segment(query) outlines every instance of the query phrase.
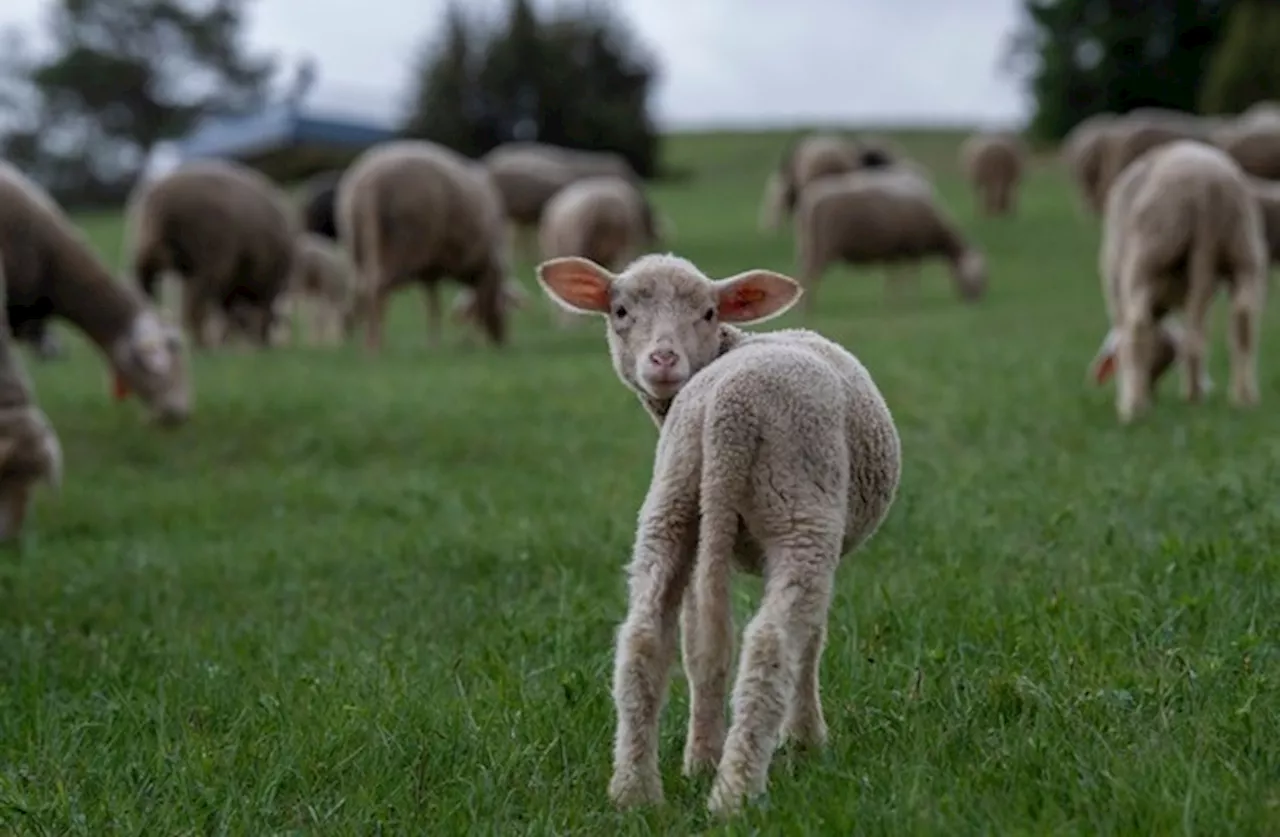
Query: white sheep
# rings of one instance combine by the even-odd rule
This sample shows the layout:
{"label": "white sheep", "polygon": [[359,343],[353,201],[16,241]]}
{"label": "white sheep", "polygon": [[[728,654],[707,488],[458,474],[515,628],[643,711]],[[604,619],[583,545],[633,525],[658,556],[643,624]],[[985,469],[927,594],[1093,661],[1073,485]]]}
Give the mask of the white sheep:
{"label": "white sheep", "polygon": [[[805,329],[752,335],[733,326],[777,317],[802,295],[795,280],[766,270],[751,270],[714,282],[686,260],[670,255],[647,255],[617,275],[584,258],[549,259],[538,267],[538,281],[550,298],[576,312],[604,315],[614,369],[660,427],[650,488],[640,512],[629,576],[629,609],[618,633],[613,691],[618,718],[610,796],[620,807],[662,800],[658,764],[658,724],[676,648],[678,614],[692,702],[684,759],[686,776],[708,768],[716,772],[708,807],[726,815],[766,788],[769,763],[782,735],[812,746],[823,746],[828,734],[819,699],[819,668],[834,577],[840,558],[870,538],[893,504],[901,472],[900,442],[890,411],[864,366],[841,346]],[[725,731],[724,702],[733,649],[729,589],[731,566],[766,577],[762,604],[746,629],[732,701],[733,724]]]}
{"label": "white sheep", "polygon": [[[1228,286],[1232,311],[1229,320],[1231,375],[1229,397],[1236,406],[1257,403],[1257,344],[1266,289],[1268,256],[1261,212],[1250,190],[1247,176],[1226,152],[1197,141],[1173,141],[1144,153],[1126,168],[1107,196],[1100,261],[1102,288],[1111,328],[1091,368],[1096,382],[1103,383],[1114,373],[1117,379],[1116,409],[1121,423],[1129,423],[1149,405],[1156,379],[1177,353],[1185,365],[1184,394],[1191,401],[1199,400],[1205,389],[1206,320],[1212,299],[1220,284]],[[1181,335],[1161,321],[1178,310],[1186,311]]]}
{"label": "white sheep", "polygon": [[944,257],[950,264],[958,292],[965,301],[975,301],[984,294],[987,282],[986,260],[979,250],[971,244],[941,206],[929,181],[910,169],[894,167],[832,176],[814,182],[801,193],[795,214],[798,276],[806,291],[804,303],[806,314],[814,307],[816,284],[830,265],[841,262],[855,265],[876,264],[899,266],[934,256]]}

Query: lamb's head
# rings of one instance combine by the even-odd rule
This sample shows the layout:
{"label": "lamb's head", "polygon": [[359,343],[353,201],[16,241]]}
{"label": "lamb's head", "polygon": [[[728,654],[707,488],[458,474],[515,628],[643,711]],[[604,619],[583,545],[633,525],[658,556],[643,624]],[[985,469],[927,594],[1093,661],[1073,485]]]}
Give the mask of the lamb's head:
{"label": "lamb's head", "polygon": [[[1152,391],[1176,359],[1185,338],[1185,329],[1178,321],[1166,318],[1157,325],[1155,343],[1148,355],[1148,374]],[[1090,366],[1090,374],[1096,384],[1101,385],[1111,378],[1115,372],[1121,332],[1113,327],[1105,336]],[[1206,369],[1202,367],[1200,385],[1203,392],[1210,392],[1213,388],[1213,382]]]}
{"label": "lamb's head", "polygon": [[184,342],[177,329],[162,322],[153,310],[145,310],[136,317],[128,330],[112,347],[111,360],[114,370],[114,397],[121,401],[131,393],[136,393],[146,405],[156,423],[167,426],[180,424],[188,418],[191,410],[191,396]]}
{"label": "lamb's head", "polygon": [[670,401],[693,375],[721,354],[725,324],[744,324],[763,321],[784,313],[801,297],[802,289],[795,280],[772,271],[757,269],[712,281],[688,261],[675,256],[654,254],[640,257],[618,275],[581,256],[551,259],[539,265],[536,273],[541,287],[553,301],[572,312],[602,314],[607,320],[607,337],[615,370],[624,383],[641,395],[659,401]]}
{"label": "lamb's head", "polygon": [[954,262],[952,270],[957,289],[962,299],[967,302],[974,302],[981,298],[985,293],[987,285],[987,266],[985,257],[976,249],[968,248]]}

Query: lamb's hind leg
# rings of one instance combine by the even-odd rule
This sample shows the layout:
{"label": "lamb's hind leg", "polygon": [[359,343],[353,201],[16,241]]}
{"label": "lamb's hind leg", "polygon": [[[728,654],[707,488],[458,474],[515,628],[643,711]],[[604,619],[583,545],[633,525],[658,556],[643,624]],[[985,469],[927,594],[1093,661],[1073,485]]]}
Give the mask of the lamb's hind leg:
{"label": "lamb's hind leg", "polygon": [[725,702],[732,659],[732,615],[730,605],[730,566],[728,561],[718,561],[696,569],[696,580],[686,590],[682,615],[682,629],[684,666],[690,690],[690,712],[682,770],[687,777],[704,771],[713,772],[721,760],[726,734]]}
{"label": "lamb's hind leg", "polygon": [[721,815],[735,812],[746,798],[765,792],[768,770],[790,704],[796,696],[799,677],[807,650],[814,648],[827,617],[835,568],[839,560],[841,534],[837,531],[796,534],[767,548],[768,575],[760,609],[747,627],[732,701],[733,719],[707,807]]}
{"label": "lamb's hind leg", "polygon": [[669,502],[661,495],[651,495],[645,502],[629,572],[629,608],[617,636],[613,692],[617,717],[613,772],[609,788],[610,798],[620,807],[661,802],[663,796],[658,765],[659,718],[666,699],[670,670],[675,660],[680,603],[687,584],[696,548],[697,505]]}
{"label": "lamb's hind leg", "polygon": [[821,748],[827,742],[828,732],[820,702],[820,662],[826,640],[827,628],[825,618],[812,635],[802,651],[794,700],[789,704],[789,712],[784,722],[782,742],[793,741],[804,747]]}

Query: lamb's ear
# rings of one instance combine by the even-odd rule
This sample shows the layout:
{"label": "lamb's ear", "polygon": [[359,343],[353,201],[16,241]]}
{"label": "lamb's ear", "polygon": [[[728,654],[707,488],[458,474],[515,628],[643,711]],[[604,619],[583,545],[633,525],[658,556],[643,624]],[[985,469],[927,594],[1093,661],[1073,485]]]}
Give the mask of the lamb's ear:
{"label": "lamb's ear", "polygon": [[1106,336],[1091,365],[1091,375],[1096,384],[1100,385],[1105,383],[1114,373],[1116,362],[1116,351],[1120,336],[1112,329]]}
{"label": "lamb's ear", "polygon": [[539,284],[547,295],[560,306],[572,312],[606,314],[610,311],[612,285],[615,277],[605,268],[588,259],[580,257],[563,257],[547,260],[538,265],[536,273]]}
{"label": "lamb's ear", "polygon": [[764,321],[783,314],[800,299],[803,289],[797,281],[780,273],[761,269],[753,269],[716,282],[719,317],[723,322],[745,324]]}

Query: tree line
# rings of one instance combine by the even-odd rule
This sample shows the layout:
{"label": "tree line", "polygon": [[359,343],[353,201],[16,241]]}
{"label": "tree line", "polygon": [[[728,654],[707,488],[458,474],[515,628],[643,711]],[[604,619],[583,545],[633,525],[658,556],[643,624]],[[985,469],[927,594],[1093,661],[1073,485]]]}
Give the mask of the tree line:
{"label": "tree line", "polygon": [[1280,5],[1272,0],[1022,0],[1022,19],[1005,52],[1006,69],[1025,78],[1035,107],[1028,129],[1037,139],[1059,140],[1081,119],[1098,112],[1122,113],[1140,107],[1161,107],[1205,114],[1237,114],[1259,100],[1280,98]]}
{"label": "tree line", "polygon": [[[283,69],[277,56],[252,52],[245,41],[247,14],[253,0],[52,0],[42,27],[50,48],[37,57],[28,49],[31,33],[11,28],[0,37],[0,155],[39,180],[62,202],[80,205],[118,203],[133,185],[152,150],[162,141],[181,138],[206,117],[254,112],[273,99]],[[478,156],[504,141],[528,138],[577,148],[620,151],[644,177],[658,173],[659,137],[650,115],[649,95],[657,76],[657,62],[635,38],[625,20],[602,4],[585,3],[539,18],[528,0],[510,0],[504,14],[491,20],[465,14],[466,0],[458,0],[447,9],[440,35],[424,43],[410,79],[410,96],[398,132],[444,143],[469,156]]]}

